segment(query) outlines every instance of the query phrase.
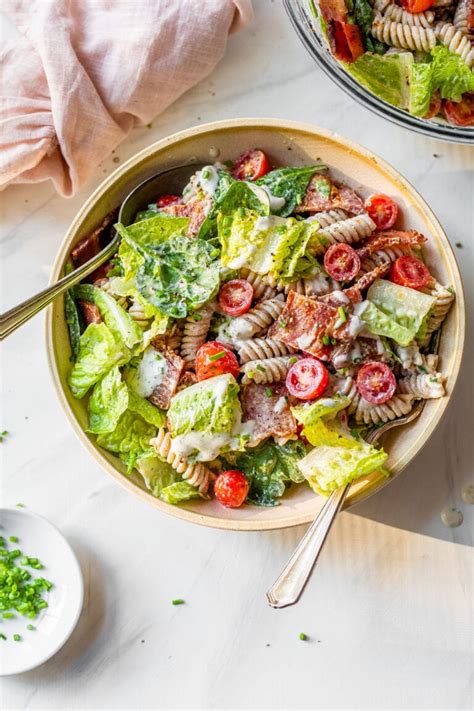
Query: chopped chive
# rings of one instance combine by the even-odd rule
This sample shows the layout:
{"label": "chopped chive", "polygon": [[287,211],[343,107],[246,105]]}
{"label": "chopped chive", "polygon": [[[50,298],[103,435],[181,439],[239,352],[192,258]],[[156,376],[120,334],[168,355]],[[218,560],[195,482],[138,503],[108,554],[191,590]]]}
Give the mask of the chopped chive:
{"label": "chopped chive", "polygon": [[20,502],[21,503],[17,503],[15,506],[19,508],[25,508],[25,504],[24,504]]}
{"label": "chopped chive", "polygon": [[331,343],[332,345],[336,345],[337,342],[335,338],[331,338]]}
{"label": "chopped chive", "polygon": [[265,390],[265,393],[268,398],[272,397],[274,393],[273,392],[272,388],[267,387]]}
{"label": "chopped chive", "polygon": [[417,366],[419,370],[423,373],[427,373],[427,370],[425,366],[421,365]]}
{"label": "chopped chive", "polygon": [[253,380],[255,376],[255,371],[248,371],[246,372],[246,376],[249,380]]}
{"label": "chopped chive", "polygon": [[183,599],[174,599],[173,601],[172,599],[172,604],[175,605],[180,605],[185,604],[185,600]]}
{"label": "chopped chive", "polygon": [[250,434],[243,434],[242,436],[241,434],[241,439],[244,441],[246,441],[250,440]]}
{"label": "chopped chive", "polygon": [[324,335],[322,339],[322,343],[327,346],[328,345],[330,345],[330,340],[329,336],[325,335]]}
{"label": "chopped chive", "polygon": [[290,366],[291,365],[297,362],[298,360],[298,358],[296,357],[291,357],[288,362],[289,362]]}
{"label": "chopped chive", "polygon": [[14,634],[13,637],[14,641],[17,641],[18,642],[22,640],[22,639],[21,635],[17,634]]}
{"label": "chopped chive", "polygon": [[10,536],[9,539],[9,541],[14,543],[18,542],[18,537],[16,536]]}
{"label": "chopped chive", "polygon": [[3,612],[2,615],[3,619],[12,619],[16,617],[14,613],[8,612]]}
{"label": "chopped chive", "polygon": [[209,360],[212,362],[216,361],[222,358],[226,355],[225,351],[221,351],[217,353],[210,356],[209,355]]}
{"label": "chopped chive", "polygon": [[36,630],[35,626],[31,625],[33,624],[28,624],[27,627],[28,630],[32,631]]}
{"label": "chopped chive", "polygon": [[194,313],[193,320],[196,322],[198,322],[202,320],[202,315],[198,313],[196,313],[195,315]]}
{"label": "chopped chive", "polygon": [[285,328],[287,324],[286,323],[284,320],[280,320],[278,324],[280,328]]}
{"label": "chopped chive", "polygon": [[429,378],[430,382],[434,382],[436,383],[438,382],[438,378],[436,376],[432,376]]}
{"label": "chopped chive", "polygon": [[362,359],[361,357],[357,356],[352,359],[354,363],[360,363]]}
{"label": "chopped chive", "polygon": [[0,442],[4,441],[3,440],[9,433],[9,432],[5,430],[1,432],[0,433]]}
{"label": "chopped chive", "polygon": [[256,369],[260,371],[261,372],[265,372],[265,367],[264,367],[260,364],[259,363],[256,367]]}
{"label": "chopped chive", "polygon": [[340,320],[344,323],[347,321],[347,315],[344,308],[341,305],[338,309],[338,312]]}
{"label": "chopped chive", "polygon": [[205,180],[209,179],[210,175],[210,173],[209,169],[205,168],[207,169],[202,170],[202,172],[201,174],[203,179]]}
{"label": "chopped chive", "polygon": [[300,633],[299,635],[299,639],[303,641],[307,640],[307,635],[304,633]]}
{"label": "chopped chive", "polygon": [[0,633],[0,639],[5,640],[7,640],[7,636],[2,633]]}

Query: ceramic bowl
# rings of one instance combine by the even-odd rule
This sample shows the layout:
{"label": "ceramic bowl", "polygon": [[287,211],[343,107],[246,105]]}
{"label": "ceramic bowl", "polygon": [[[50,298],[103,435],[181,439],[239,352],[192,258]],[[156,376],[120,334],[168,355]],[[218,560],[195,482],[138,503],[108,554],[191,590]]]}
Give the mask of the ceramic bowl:
{"label": "ceramic bowl", "polygon": [[[226,120],[189,129],[160,140],[131,158],[112,174],[95,190],[74,219],[60,247],[52,272],[52,281],[59,279],[72,247],[99,223],[108,212],[117,207],[134,187],[157,172],[186,163],[203,163],[234,158],[250,147],[258,146],[266,152],[275,164],[292,165],[311,164],[322,159],[330,168],[333,176],[343,179],[363,197],[379,191],[395,199],[401,210],[401,228],[417,229],[429,238],[425,251],[427,262],[440,282],[455,285],[457,299],[444,324],[440,347],[441,369],[447,377],[447,396],[441,399],[428,401],[420,417],[412,423],[389,432],[382,442],[389,453],[387,465],[391,472],[389,480],[377,472],[354,483],[345,504],[349,506],[364,499],[384,486],[402,471],[426,443],[442,416],[449,402],[459,370],[463,348],[465,311],[460,274],[448,240],[432,211],[411,185],[389,165],[358,145],[318,127],[276,119],[258,119]],[[179,506],[171,506],[155,498],[146,489],[138,474],[127,476],[123,465],[118,458],[97,446],[93,437],[85,433],[87,418],[87,398],[78,402],[72,396],[66,382],[71,365],[69,339],[62,300],[57,300],[49,309],[47,317],[47,344],[50,365],[58,397],[79,439],[99,465],[127,490],[162,511],[194,523],[220,528],[242,530],[264,530],[288,527],[311,521],[324,501],[304,485],[293,487],[283,498],[279,507],[263,508],[249,505],[237,510],[225,509],[216,501],[195,500]]]}

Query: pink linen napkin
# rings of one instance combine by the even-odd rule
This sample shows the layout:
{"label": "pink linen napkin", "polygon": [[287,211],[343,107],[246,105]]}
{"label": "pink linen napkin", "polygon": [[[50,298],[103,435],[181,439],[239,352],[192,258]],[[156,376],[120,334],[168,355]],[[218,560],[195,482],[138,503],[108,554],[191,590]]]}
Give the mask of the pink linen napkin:
{"label": "pink linen napkin", "polygon": [[87,181],[97,166],[126,136],[134,126],[147,124],[184,92],[208,75],[224,54],[228,34],[247,25],[252,19],[252,0],[2,0],[2,8],[24,36],[1,51],[0,102],[0,189],[11,183],[32,183],[51,179],[61,196],[71,196]]}

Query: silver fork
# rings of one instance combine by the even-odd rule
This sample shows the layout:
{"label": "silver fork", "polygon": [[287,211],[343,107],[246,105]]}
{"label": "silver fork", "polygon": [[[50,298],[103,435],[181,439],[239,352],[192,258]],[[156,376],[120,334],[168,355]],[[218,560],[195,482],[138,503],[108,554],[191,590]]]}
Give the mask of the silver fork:
{"label": "silver fork", "polygon": [[[330,495],[314,521],[304,536],[280,575],[266,594],[268,603],[275,608],[281,608],[295,604],[299,599],[314,568],[332,525],[343,504],[351,484],[347,484],[336,490]],[[420,401],[407,415],[386,423],[382,426],[372,428],[365,439],[368,443],[373,444],[390,429],[407,424],[417,418],[423,409],[426,401]]]}

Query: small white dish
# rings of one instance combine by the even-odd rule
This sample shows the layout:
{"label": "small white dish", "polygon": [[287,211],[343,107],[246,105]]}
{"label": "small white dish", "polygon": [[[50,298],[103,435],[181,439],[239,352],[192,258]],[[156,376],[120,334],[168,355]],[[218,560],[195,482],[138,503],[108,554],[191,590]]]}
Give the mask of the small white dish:
{"label": "small white dish", "polygon": [[[30,619],[17,613],[14,619],[3,619],[0,612],[0,632],[7,636],[7,640],[0,639],[0,676],[22,673],[37,667],[53,656],[64,644],[76,626],[83,605],[83,582],[81,570],[75,555],[65,538],[49,521],[38,515],[23,509],[0,508],[0,535],[4,537],[7,547],[11,550],[18,548],[27,556],[38,558],[45,567],[40,570],[25,568],[35,577],[43,577],[53,582],[53,589],[42,594],[48,604],[35,619]],[[19,542],[13,543],[8,541],[9,536],[16,536]],[[13,634],[21,635],[21,642],[14,641]],[[33,625],[36,630],[27,630],[27,624]]]}

